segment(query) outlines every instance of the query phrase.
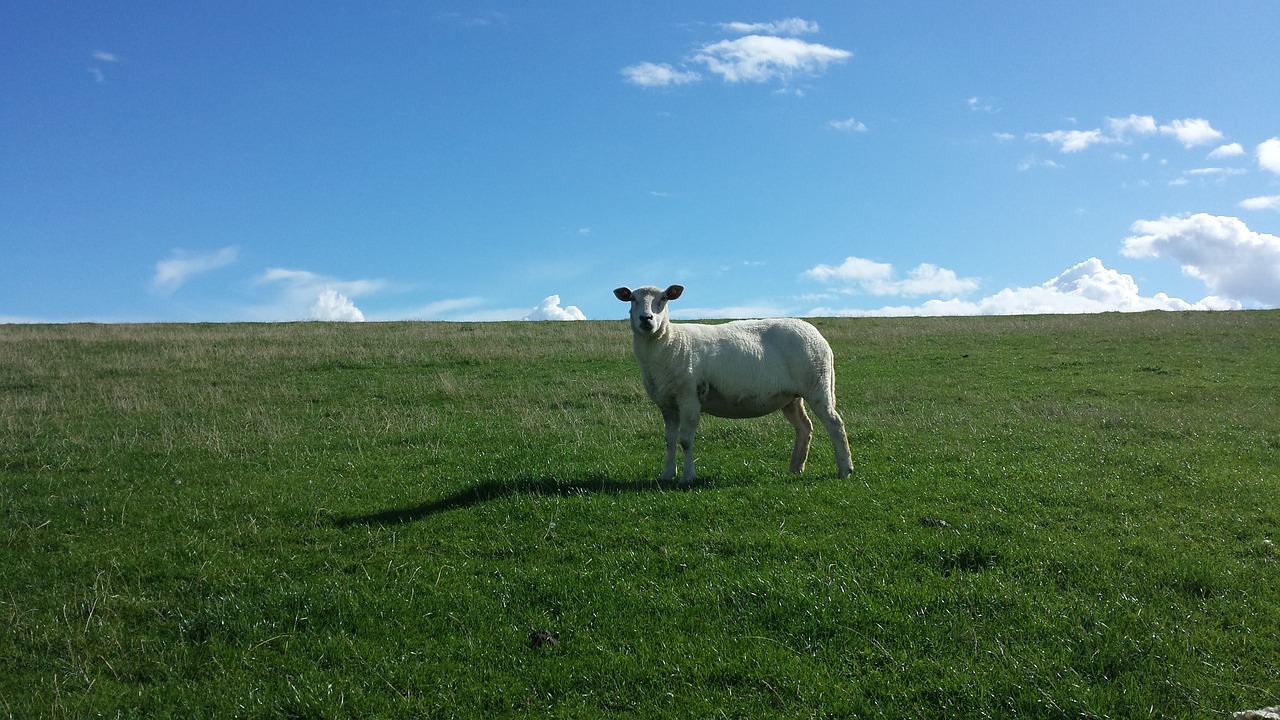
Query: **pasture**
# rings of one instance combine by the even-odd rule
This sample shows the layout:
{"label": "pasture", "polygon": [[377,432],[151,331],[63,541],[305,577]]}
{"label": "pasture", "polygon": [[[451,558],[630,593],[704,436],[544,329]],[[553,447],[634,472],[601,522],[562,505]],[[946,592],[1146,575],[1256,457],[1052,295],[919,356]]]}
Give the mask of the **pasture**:
{"label": "pasture", "polygon": [[787,474],[792,430],[780,415],[742,422],[706,417],[698,436],[698,479],[689,490],[655,480],[662,468],[661,416],[643,395],[626,322],[0,326],[0,716],[17,718],[724,717],[1229,717],[1231,711],[1280,704],[1280,311],[986,318],[814,320],[835,350],[838,396],[856,461],[853,477],[837,480],[829,446],[816,440],[805,475]]}

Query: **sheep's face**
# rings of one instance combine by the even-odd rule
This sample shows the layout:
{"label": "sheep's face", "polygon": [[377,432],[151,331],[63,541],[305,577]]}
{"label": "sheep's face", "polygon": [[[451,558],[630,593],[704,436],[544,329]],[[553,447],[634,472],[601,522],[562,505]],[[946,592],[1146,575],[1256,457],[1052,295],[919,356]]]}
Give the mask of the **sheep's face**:
{"label": "sheep's face", "polygon": [[684,288],[679,285],[671,285],[665,290],[650,285],[633,290],[626,287],[617,288],[614,293],[619,300],[630,303],[630,319],[633,332],[640,335],[658,335],[668,321],[667,303],[680,297]]}

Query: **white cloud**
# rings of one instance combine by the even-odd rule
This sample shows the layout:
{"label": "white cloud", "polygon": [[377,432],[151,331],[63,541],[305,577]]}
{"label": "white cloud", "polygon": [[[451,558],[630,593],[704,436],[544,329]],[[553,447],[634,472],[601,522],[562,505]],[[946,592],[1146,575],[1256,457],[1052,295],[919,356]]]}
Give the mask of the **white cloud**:
{"label": "white cloud", "polygon": [[320,321],[362,322],[366,319],[363,314],[350,299],[332,288],[325,288],[320,293],[311,309],[311,318]]}
{"label": "white cloud", "polygon": [[864,123],[853,118],[849,118],[844,120],[833,120],[828,123],[831,128],[844,132],[867,132],[868,128]]}
{"label": "white cloud", "polygon": [[1150,297],[1142,296],[1132,276],[1107,268],[1095,257],[1076,265],[1041,285],[1030,287],[1008,288],[976,301],[951,300],[930,300],[917,306],[891,306],[873,310],[855,310],[824,307],[814,308],[809,314],[815,316],[939,316],[1096,313],[1116,311],[1236,309],[1240,304],[1219,298],[1209,297],[1197,303],[1192,303],[1160,293]]}
{"label": "white cloud", "polygon": [[226,247],[214,252],[201,255],[193,255],[181,250],[176,250],[170,259],[158,261],[155,266],[155,274],[153,278],[153,287],[164,292],[173,292],[180,288],[191,276],[225,267],[235,262],[239,252],[236,247]]}
{"label": "white cloud", "polygon": [[1132,114],[1124,118],[1106,118],[1107,131],[1097,128],[1089,130],[1059,130],[1046,133],[1027,133],[1026,138],[1036,140],[1042,140],[1058,146],[1062,153],[1078,152],[1097,144],[1129,143],[1137,136],[1145,136],[1157,133],[1173,136],[1186,148],[1207,144],[1222,139],[1224,134],[1212,127],[1208,121],[1203,119],[1177,119],[1166,125],[1159,125],[1152,116]]}
{"label": "white cloud", "polygon": [[497,11],[487,11],[475,13],[449,12],[437,12],[437,18],[464,28],[504,28],[510,25],[510,18],[507,14]]}
{"label": "white cloud", "polygon": [[741,35],[752,34],[766,34],[794,36],[819,32],[819,25],[815,22],[809,21],[799,18],[790,18],[768,23],[749,23],[739,22],[721,23],[720,27],[725,31]]}
{"label": "white cloud", "polygon": [[1125,118],[1107,118],[1107,123],[1113,137],[1119,139],[1123,139],[1130,135],[1143,135],[1155,133],[1158,129],[1153,116],[1141,116],[1132,114]]}
{"label": "white cloud", "polygon": [[1063,166],[1055,161],[1047,159],[1042,159],[1033,156],[1024,159],[1017,164],[1018,171],[1025,172],[1040,167],[1054,169],[1061,169]]}
{"label": "white cloud", "polygon": [[552,295],[543,299],[541,303],[522,319],[526,321],[552,320],[559,321],[586,320],[585,315],[575,306],[560,307],[561,299],[559,295]]}
{"label": "white cloud", "polygon": [[999,108],[996,108],[993,104],[988,101],[983,101],[980,97],[974,96],[966,99],[965,102],[971,111],[976,112],[995,113],[999,112]]}
{"label": "white cloud", "polygon": [[1239,156],[1244,154],[1244,148],[1238,143],[1232,143],[1219,146],[1209,153],[1207,157],[1216,159],[1221,158],[1225,158]]}
{"label": "white cloud", "polygon": [[119,62],[120,58],[116,54],[100,50],[93,53],[93,58],[98,61],[103,62],[114,63]]}
{"label": "white cloud", "polygon": [[1115,140],[1104,135],[1100,129],[1094,129],[1085,131],[1073,130],[1062,130],[1045,133],[1031,133],[1026,136],[1030,139],[1040,139],[1059,146],[1060,153],[1072,153],[1081,151],[1095,144],[1114,142]]}
{"label": "white cloud", "polygon": [[849,256],[838,266],[821,264],[805,272],[809,278],[826,283],[843,284],[845,292],[858,292],[883,296],[906,296],[935,295],[954,296],[975,290],[980,282],[975,278],[959,278],[954,271],[926,263],[919,265],[910,271],[906,279],[894,279],[894,270],[891,264],[876,262],[868,259]]}
{"label": "white cloud", "polygon": [[1263,196],[1250,198],[1240,202],[1239,206],[1245,209],[1256,210],[1269,209],[1280,210],[1280,195],[1275,195],[1271,196]]}
{"label": "white cloud", "polygon": [[698,81],[702,77],[696,72],[678,70],[668,64],[657,64],[649,62],[644,62],[621,69],[622,73],[631,84],[643,87],[664,87],[674,85],[682,85]]}
{"label": "white cloud", "polygon": [[1207,144],[1223,138],[1223,133],[1213,128],[1207,120],[1200,119],[1173,120],[1169,125],[1162,125],[1159,129],[1161,133],[1173,135],[1186,148]]}
{"label": "white cloud", "polygon": [[1207,168],[1195,168],[1184,171],[1186,175],[1205,177],[1214,177],[1220,179],[1247,173],[1247,170],[1240,168],[1205,167]]}
{"label": "white cloud", "polygon": [[320,320],[363,320],[364,316],[351,299],[375,293],[386,289],[388,285],[385,281],[368,279],[344,280],[329,277],[309,271],[281,268],[272,268],[265,271],[257,280],[257,285],[276,289],[278,294],[269,305],[255,308],[250,311],[256,318],[273,321],[309,318]]}
{"label": "white cloud", "polygon": [[1280,138],[1272,138],[1258,145],[1256,149],[1256,155],[1260,167],[1274,173],[1280,174]]}
{"label": "white cloud", "polygon": [[1253,301],[1269,307],[1280,307],[1280,237],[1250,230],[1239,218],[1199,214],[1188,216],[1167,216],[1154,220],[1140,220],[1131,229],[1138,234],[1125,239],[1122,251],[1126,256],[1137,258],[1169,256],[1179,262],[1184,273],[1202,280],[1213,293],[1242,302]]}
{"label": "white cloud", "polygon": [[671,316],[678,319],[742,319],[784,317],[794,315],[793,310],[766,303],[755,305],[739,305],[716,307],[699,307],[687,306],[681,307],[671,306]]}
{"label": "white cloud", "polygon": [[[702,66],[726,82],[766,83],[773,81],[786,81],[798,74],[819,74],[832,64],[841,62],[853,56],[851,52],[797,39],[791,36],[819,32],[818,24],[798,17],[767,23],[728,22],[719,24],[722,30],[743,36],[705,44],[685,58],[685,62]],[[629,83],[643,87],[664,87],[695,82],[703,78],[699,72],[675,67],[667,63],[643,62],[623,68],[621,72]],[[784,89],[780,93],[803,95],[803,91]]]}
{"label": "white cloud", "polygon": [[708,70],[728,82],[752,82],[761,83],[777,80],[786,80],[798,73],[816,74],[826,69],[830,64],[841,62],[852,56],[851,52],[797,39],[763,35],[749,35],[737,39],[721,41],[705,45],[693,55],[692,61],[705,65]]}

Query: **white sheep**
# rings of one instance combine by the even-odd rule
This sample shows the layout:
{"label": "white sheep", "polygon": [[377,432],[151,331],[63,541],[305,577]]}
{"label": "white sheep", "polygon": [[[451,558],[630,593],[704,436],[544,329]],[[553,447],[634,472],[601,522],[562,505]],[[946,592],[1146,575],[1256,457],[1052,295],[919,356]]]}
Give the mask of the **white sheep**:
{"label": "white sheep", "polygon": [[662,411],[665,429],[666,461],[660,480],[675,479],[677,441],[683,452],[682,485],[695,478],[693,444],[701,413],[730,418],[758,417],[780,410],[796,430],[790,472],[803,473],[812,434],[812,424],[804,408],[808,400],[832,439],[839,477],[852,474],[852,460],[843,420],[836,409],[833,356],[829,344],[812,325],[796,319],[746,320],[714,325],[669,322],[667,303],[680,297],[685,288],[673,284],[665,290],[650,285],[633,290],[622,286],[613,292],[620,301],[629,302],[634,354],[641,370],[646,394]]}

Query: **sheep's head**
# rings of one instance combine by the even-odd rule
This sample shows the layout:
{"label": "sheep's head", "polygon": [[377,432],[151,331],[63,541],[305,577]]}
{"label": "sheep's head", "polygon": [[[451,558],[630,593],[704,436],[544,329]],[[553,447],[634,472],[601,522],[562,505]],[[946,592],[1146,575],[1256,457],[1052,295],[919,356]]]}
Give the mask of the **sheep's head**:
{"label": "sheep's head", "polygon": [[642,335],[658,335],[668,321],[667,303],[680,297],[684,289],[681,285],[671,285],[665,290],[650,285],[633,290],[626,287],[617,288],[614,293],[619,300],[630,303],[630,318],[633,332]]}

